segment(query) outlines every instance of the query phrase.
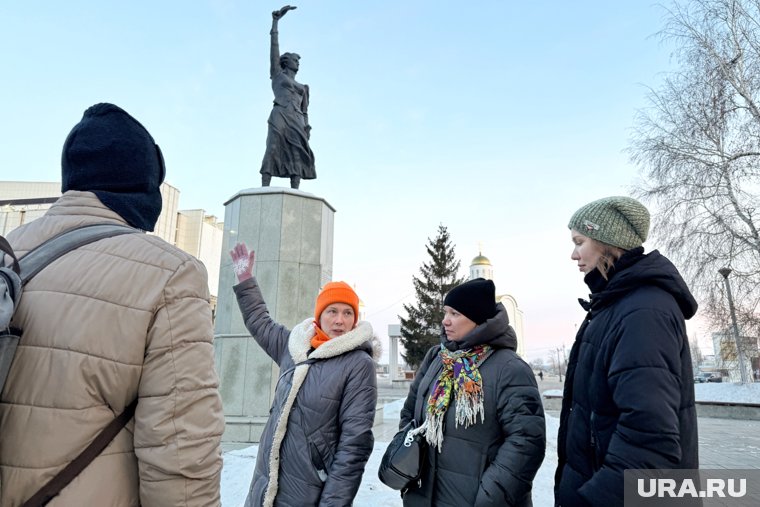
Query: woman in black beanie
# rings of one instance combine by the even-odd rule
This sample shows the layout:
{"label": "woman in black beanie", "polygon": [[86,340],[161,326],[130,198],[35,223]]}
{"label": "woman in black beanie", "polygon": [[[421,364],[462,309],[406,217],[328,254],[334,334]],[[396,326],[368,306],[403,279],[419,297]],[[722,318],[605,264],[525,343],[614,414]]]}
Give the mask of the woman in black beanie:
{"label": "woman in black beanie", "polygon": [[440,345],[431,348],[423,359],[401,413],[400,429],[413,420],[425,425],[424,434],[429,447],[420,482],[402,492],[404,506],[521,506],[532,506],[531,489],[533,479],[543,460],[545,448],[545,425],[542,405],[532,369],[516,354],[517,341],[503,305],[496,302],[493,281],[478,278],[464,283],[451,290],[444,300],[444,314]]}

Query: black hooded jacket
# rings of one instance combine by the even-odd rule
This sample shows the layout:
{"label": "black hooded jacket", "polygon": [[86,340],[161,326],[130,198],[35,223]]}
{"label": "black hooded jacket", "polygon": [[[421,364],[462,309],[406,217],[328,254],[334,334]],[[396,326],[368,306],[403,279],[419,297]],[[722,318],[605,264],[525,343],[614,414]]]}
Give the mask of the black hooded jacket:
{"label": "black hooded jacket", "polygon": [[607,283],[595,269],[585,277],[592,291],[591,302],[581,302],[588,314],[577,334],[569,359],[558,438],[558,465],[555,484],[556,505],[561,507],[590,506],[623,506],[623,470],[628,469],[671,469],[698,468],[697,424],[690,352],[684,322],[696,314],[697,304],[675,266],[656,250],[644,256],[642,247],[625,253],[611,271]]}
{"label": "black hooded jacket", "polygon": [[[480,365],[484,394],[485,421],[466,427],[455,425],[455,400],[451,401],[444,420],[443,444],[440,453],[431,446],[424,466],[420,486],[409,489],[403,496],[403,506],[427,506],[450,507],[472,506],[481,507],[491,506],[532,507],[531,494],[532,481],[544,458],[545,446],[545,420],[540,397],[532,370],[516,353],[517,338],[508,320],[506,309],[498,303],[496,315],[477,327],[460,341],[450,341],[442,333],[441,342],[450,350],[468,349],[481,344],[489,344],[495,351]],[[440,346],[435,346],[428,351],[419,369],[401,413],[400,428],[413,419],[420,422],[424,419],[425,408],[435,380],[441,370]]]}

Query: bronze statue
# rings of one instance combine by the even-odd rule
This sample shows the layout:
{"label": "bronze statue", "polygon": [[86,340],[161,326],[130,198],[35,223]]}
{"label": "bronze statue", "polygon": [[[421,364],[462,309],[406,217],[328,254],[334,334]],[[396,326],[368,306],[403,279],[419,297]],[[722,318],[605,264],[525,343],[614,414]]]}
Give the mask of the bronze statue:
{"label": "bronze statue", "polygon": [[310,132],[311,128],[308,122],[309,87],[296,81],[295,76],[299,68],[300,55],[293,53],[279,53],[278,30],[278,21],[290,10],[297,8],[287,5],[277,11],[272,12],[271,46],[270,51],[270,75],[274,97],[274,105],[268,120],[268,132],[265,152],[260,172],[262,176],[262,186],[269,186],[272,176],[290,178],[291,188],[298,189],[301,179],[316,179],[314,155],[309,145]]}

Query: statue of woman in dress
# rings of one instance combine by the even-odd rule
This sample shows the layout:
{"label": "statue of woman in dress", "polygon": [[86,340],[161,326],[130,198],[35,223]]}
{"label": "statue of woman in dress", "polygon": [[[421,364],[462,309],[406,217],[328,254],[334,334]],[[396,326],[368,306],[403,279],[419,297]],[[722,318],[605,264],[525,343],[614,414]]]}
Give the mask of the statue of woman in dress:
{"label": "statue of woman in dress", "polygon": [[297,8],[288,4],[272,14],[271,44],[270,55],[270,75],[274,97],[274,105],[268,120],[268,131],[265,154],[261,165],[262,186],[269,186],[272,176],[290,178],[291,188],[298,189],[301,179],[316,179],[314,155],[309,145],[310,132],[311,128],[308,121],[309,87],[296,81],[295,76],[299,68],[300,55],[286,52],[280,55],[278,37],[278,21],[290,10]]}

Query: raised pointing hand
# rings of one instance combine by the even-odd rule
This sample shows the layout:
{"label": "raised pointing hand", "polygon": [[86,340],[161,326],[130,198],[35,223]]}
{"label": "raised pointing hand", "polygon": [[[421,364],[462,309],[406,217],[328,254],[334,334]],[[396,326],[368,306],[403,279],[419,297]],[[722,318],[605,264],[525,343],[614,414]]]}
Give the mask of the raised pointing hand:
{"label": "raised pointing hand", "polygon": [[272,14],[273,19],[278,20],[284,16],[289,10],[293,10],[297,8],[298,7],[294,6],[287,5],[276,11],[273,11]]}
{"label": "raised pointing hand", "polygon": [[255,252],[252,250],[249,252],[245,243],[238,242],[229,253],[232,260],[232,268],[240,283],[252,277],[253,268],[254,264]]}

